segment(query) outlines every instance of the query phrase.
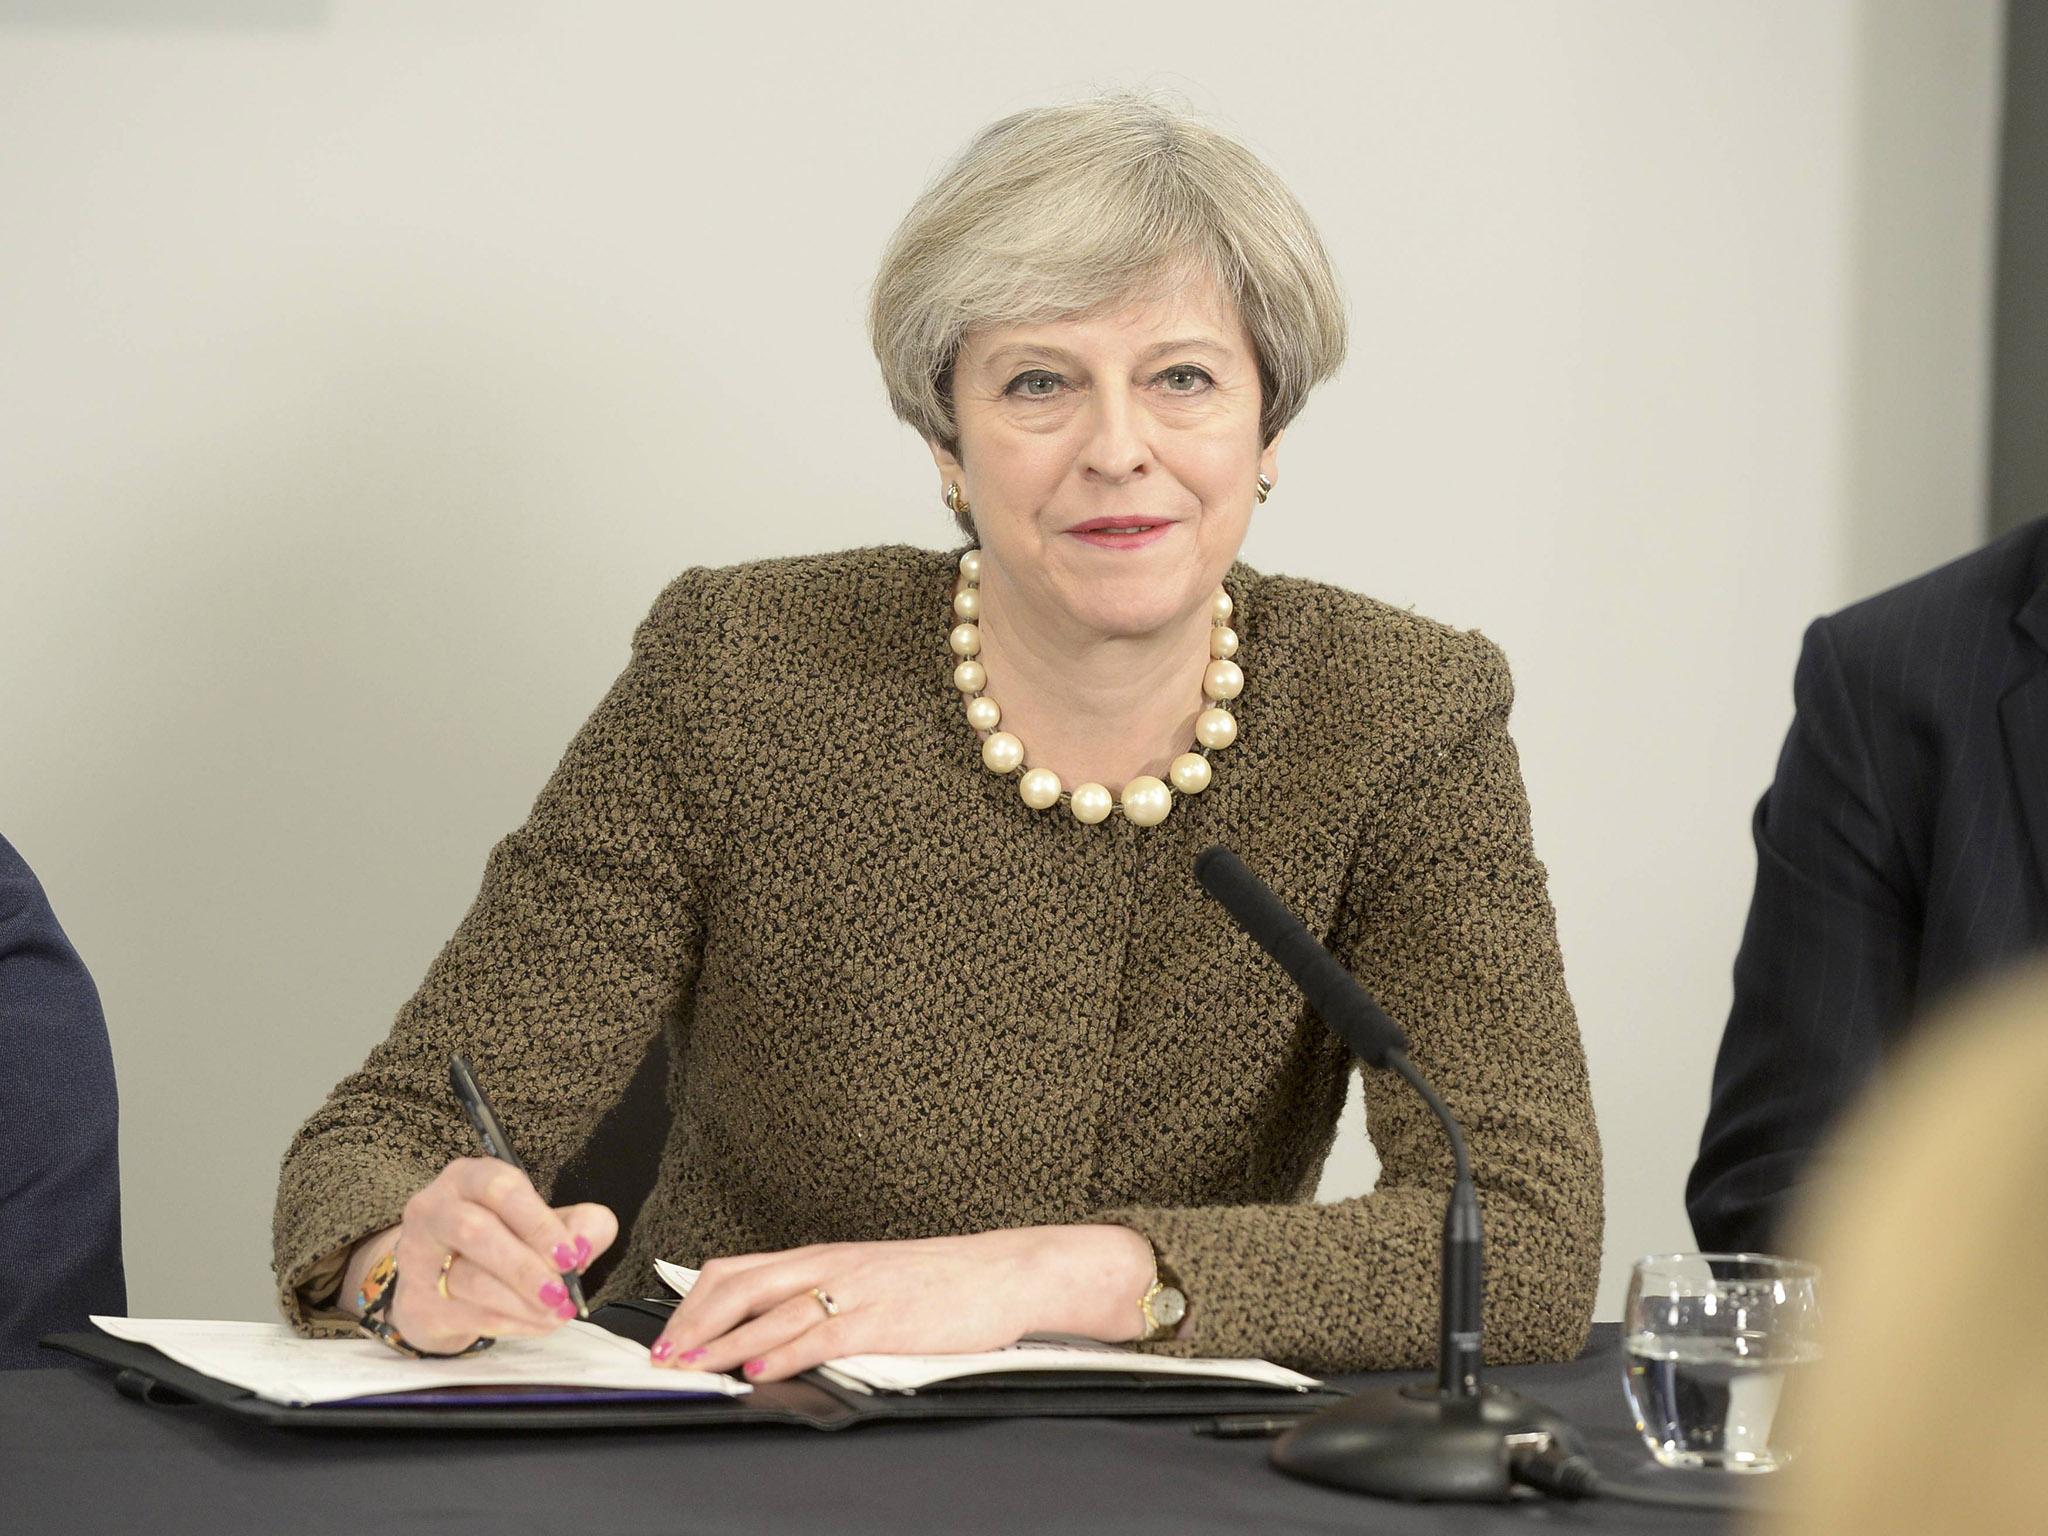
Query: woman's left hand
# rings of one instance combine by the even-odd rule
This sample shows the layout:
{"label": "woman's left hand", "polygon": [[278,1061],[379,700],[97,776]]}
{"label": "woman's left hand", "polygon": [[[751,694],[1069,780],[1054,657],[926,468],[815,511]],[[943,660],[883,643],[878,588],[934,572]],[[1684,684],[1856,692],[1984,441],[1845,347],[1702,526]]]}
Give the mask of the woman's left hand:
{"label": "woman's left hand", "polygon": [[[755,1383],[785,1379],[835,1357],[869,1353],[937,1354],[991,1350],[1034,1332],[1073,1333],[1114,1343],[1136,1338],[1142,1330],[1139,1302],[1154,1274],[1151,1247],[1139,1233],[1113,1225],[1022,1228],[931,1239],[832,1244],[710,1260],[650,1350],[657,1363],[686,1369],[743,1373]],[[838,1310],[831,1316],[815,1292],[824,1292]]]}

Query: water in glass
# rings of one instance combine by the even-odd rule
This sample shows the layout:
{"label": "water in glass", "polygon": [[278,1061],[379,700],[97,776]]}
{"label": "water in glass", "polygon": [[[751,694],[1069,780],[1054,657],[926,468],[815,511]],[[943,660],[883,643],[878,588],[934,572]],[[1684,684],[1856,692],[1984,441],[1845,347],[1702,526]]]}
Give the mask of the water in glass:
{"label": "water in glass", "polygon": [[1819,1355],[1812,1269],[1793,1261],[1746,1255],[1676,1255],[1641,1261],[1632,1285],[1625,1325],[1625,1386],[1636,1423],[1655,1457],[1665,1465],[1759,1472],[1776,1470],[1796,1451],[1798,1378]]}

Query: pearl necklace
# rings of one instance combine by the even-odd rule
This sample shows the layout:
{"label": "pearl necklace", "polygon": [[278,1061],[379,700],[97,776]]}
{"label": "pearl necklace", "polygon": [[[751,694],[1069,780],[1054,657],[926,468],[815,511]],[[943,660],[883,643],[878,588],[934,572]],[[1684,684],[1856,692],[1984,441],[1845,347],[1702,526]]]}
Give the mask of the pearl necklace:
{"label": "pearl necklace", "polygon": [[[1131,779],[1117,798],[1101,783],[1084,783],[1067,792],[1056,773],[1041,767],[1023,769],[1017,785],[1021,800],[1036,811],[1065,802],[1077,821],[1090,825],[1101,823],[1117,808],[1134,825],[1147,828],[1164,820],[1173,806],[1173,792],[1199,794],[1213,779],[1208,753],[1232,745],[1239,732],[1234,715],[1223,705],[1240,694],[1245,677],[1234,659],[1240,640],[1228,623],[1234,609],[1230,596],[1220,585],[1211,598],[1212,629],[1202,690],[1210,703],[1195,720],[1196,749],[1176,757],[1169,769],[1170,784],[1148,774]],[[986,671],[977,658],[981,648],[980,550],[971,549],[962,554],[959,567],[964,583],[951,602],[956,622],[949,635],[950,652],[958,659],[953,669],[953,684],[965,697],[966,719],[982,737],[981,758],[988,771],[1006,777],[1022,769],[1026,751],[1019,737],[1000,729],[1001,711],[995,700],[985,695]]]}

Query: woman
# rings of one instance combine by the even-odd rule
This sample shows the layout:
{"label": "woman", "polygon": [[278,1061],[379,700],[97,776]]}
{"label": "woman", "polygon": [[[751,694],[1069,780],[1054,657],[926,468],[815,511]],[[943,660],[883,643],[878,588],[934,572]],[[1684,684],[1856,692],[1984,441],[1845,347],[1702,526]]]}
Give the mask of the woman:
{"label": "woman", "polygon": [[894,547],[684,574],[637,632],[632,662],[576,739],[524,825],[493,852],[479,899],[386,1039],[302,1129],[283,1166],[275,1248],[286,1313],[304,1328],[346,1329],[364,1303],[417,1349],[546,1330],[570,1310],[555,1271],[587,1264],[617,1232],[608,1210],[549,1207],[526,1181],[481,1161],[444,1084],[449,1053],[467,1052],[544,1190],[620,1092],[657,1029],[669,1031],[673,1124],[657,1181],[604,1297],[651,1292],[655,1256],[704,1265],[704,1279],[652,1348],[658,1360],[774,1381],[846,1352],[975,1350],[1051,1330],[1199,1355],[1261,1355],[1329,1369],[1423,1364],[1433,1358],[1436,1234],[1452,1164],[1438,1128],[1405,1088],[1367,1081],[1380,1188],[1326,1207],[1306,1203],[1332,1139],[1351,1063],[1292,988],[1194,884],[1195,854],[1227,842],[1304,914],[1412,1035],[1415,1056],[1468,1126],[1493,1258],[1488,1324],[1496,1358],[1561,1357],[1584,1341],[1600,1250],[1600,1166],[1587,1083],[1507,722],[1510,680],[1492,644],[1345,592],[1235,564],[1253,508],[1277,485],[1281,431],[1343,354],[1342,306],[1322,245],[1292,196],[1251,153],[1169,108],[1124,96],[1016,114],[983,132],[898,228],[874,289],[870,327],[896,412],[930,443],[943,497],[978,548],[958,556]]}

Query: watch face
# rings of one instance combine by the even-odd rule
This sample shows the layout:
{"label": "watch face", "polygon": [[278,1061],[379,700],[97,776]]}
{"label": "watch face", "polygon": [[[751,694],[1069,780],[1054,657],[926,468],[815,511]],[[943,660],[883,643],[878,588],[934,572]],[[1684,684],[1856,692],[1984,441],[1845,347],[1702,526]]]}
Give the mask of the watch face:
{"label": "watch face", "polygon": [[1186,1299],[1181,1290],[1168,1286],[1163,1286],[1152,1299],[1151,1312],[1162,1327],[1176,1327],[1186,1315]]}

